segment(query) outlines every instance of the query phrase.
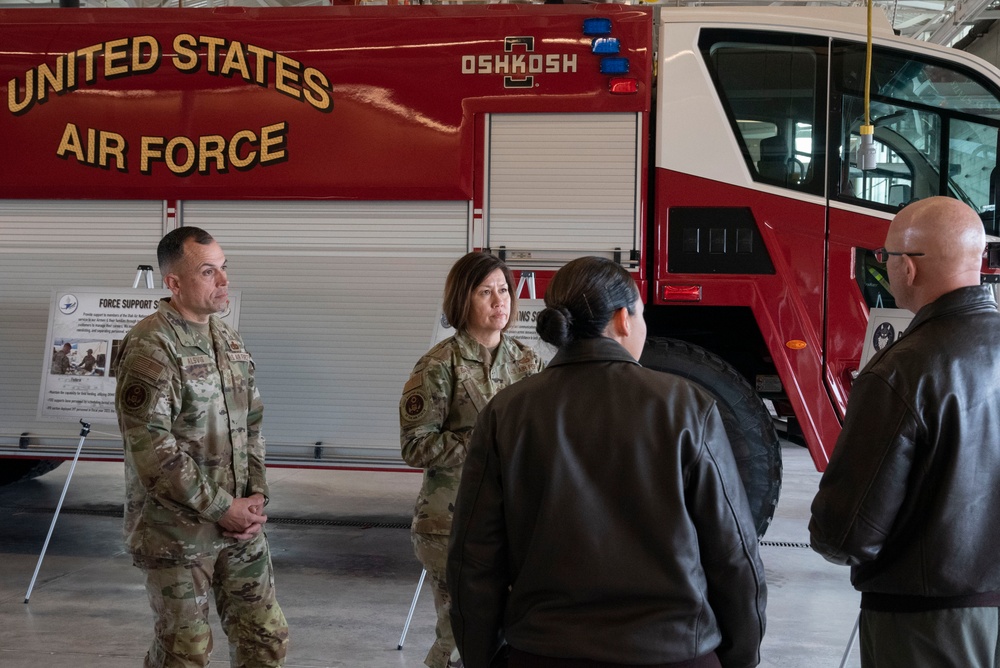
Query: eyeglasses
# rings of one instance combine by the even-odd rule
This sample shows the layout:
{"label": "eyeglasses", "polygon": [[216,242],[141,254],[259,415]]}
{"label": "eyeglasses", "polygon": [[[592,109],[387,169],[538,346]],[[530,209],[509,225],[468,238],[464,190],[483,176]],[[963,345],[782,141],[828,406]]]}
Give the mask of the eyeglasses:
{"label": "eyeglasses", "polygon": [[918,257],[926,255],[921,252],[897,252],[889,251],[883,246],[872,251],[877,261],[883,263],[887,261],[890,256],[905,256]]}

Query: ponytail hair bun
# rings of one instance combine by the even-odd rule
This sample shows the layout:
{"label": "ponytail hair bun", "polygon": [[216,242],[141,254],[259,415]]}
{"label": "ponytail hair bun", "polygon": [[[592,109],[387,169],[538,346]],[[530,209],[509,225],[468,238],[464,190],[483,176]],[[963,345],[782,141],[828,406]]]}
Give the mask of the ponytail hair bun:
{"label": "ponytail hair bun", "polygon": [[535,327],[543,341],[561,347],[576,340],[601,337],[615,312],[621,308],[626,308],[629,314],[635,313],[635,304],[639,299],[638,289],[630,273],[620,265],[607,258],[589,256],[572,260],[557,271],[546,291],[545,298],[546,307],[539,315]]}

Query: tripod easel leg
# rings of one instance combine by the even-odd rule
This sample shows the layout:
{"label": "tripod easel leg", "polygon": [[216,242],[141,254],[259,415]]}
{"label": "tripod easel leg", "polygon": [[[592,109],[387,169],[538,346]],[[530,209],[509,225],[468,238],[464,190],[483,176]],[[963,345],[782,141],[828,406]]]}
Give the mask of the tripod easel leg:
{"label": "tripod easel leg", "polygon": [[398,643],[397,650],[401,650],[403,646],[406,635],[408,631],[421,589],[427,573],[426,569],[423,569],[422,571],[415,591],[412,600],[403,630]]}
{"label": "tripod easel leg", "polygon": [[857,617],[847,645],[840,664],[840,668],[844,668],[847,664],[850,655],[855,643],[859,629],[860,619],[861,614],[860,610]]}
{"label": "tripod easel leg", "polygon": [[81,419],[80,422],[82,426],[79,443],[65,481],[62,492],[57,504],[53,518],[28,589],[24,601],[25,605],[28,603],[45,555],[70,483],[86,437],[89,433],[90,429],[90,425]]}

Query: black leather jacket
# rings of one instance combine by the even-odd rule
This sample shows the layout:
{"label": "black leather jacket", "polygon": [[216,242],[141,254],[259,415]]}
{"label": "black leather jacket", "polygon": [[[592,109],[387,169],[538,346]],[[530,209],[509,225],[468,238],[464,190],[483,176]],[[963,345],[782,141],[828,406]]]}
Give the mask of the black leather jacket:
{"label": "black leather jacket", "polygon": [[456,506],[447,579],[452,596],[452,623],[459,649],[467,668],[485,668],[501,634],[514,648],[534,654],[629,664],[680,662],[716,651],[725,667],[757,666],[765,622],[766,587],[752,517],[717,407],[709,395],[682,378],[642,368],[625,349],[609,338],[579,341],[562,349],[543,372],[501,391],[479,416],[466,461]]}
{"label": "black leather jacket", "polygon": [[939,607],[924,601],[922,608],[958,607],[941,598],[1000,591],[1000,538],[996,518],[1000,502],[1000,314],[988,287],[972,286],[951,292],[920,309],[900,340],[872,358],[853,386],[844,427],[813,502],[810,528],[812,547],[830,561],[852,565],[851,582],[863,593],[862,608],[893,609],[892,596],[940,599]]}

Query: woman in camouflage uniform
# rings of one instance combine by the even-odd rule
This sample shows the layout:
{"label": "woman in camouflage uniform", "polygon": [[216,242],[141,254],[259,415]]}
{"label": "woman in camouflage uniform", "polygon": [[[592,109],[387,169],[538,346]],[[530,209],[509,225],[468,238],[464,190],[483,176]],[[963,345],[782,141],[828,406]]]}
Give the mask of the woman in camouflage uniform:
{"label": "woman in camouflage uniform", "polygon": [[487,253],[472,252],[457,261],[447,276],[444,298],[444,314],[457,333],[433,347],[417,363],[404,388],[400,404],[401,445],[403,459],[411,466],[424,469],[423,484],[416,503],[411,530],[415,553],[431,577],[437,614],[436,640],[424,661],[431,668],[462,666],[461,660],[452,655],[455,645],[449,617],[450,601],[445,580],[448,542],[451,531],[453,508],[471,432],[480,411],[499,390],[542,369],[542,361],[533,350],[505,334],[516,306],[511,272],[501,260]]}

